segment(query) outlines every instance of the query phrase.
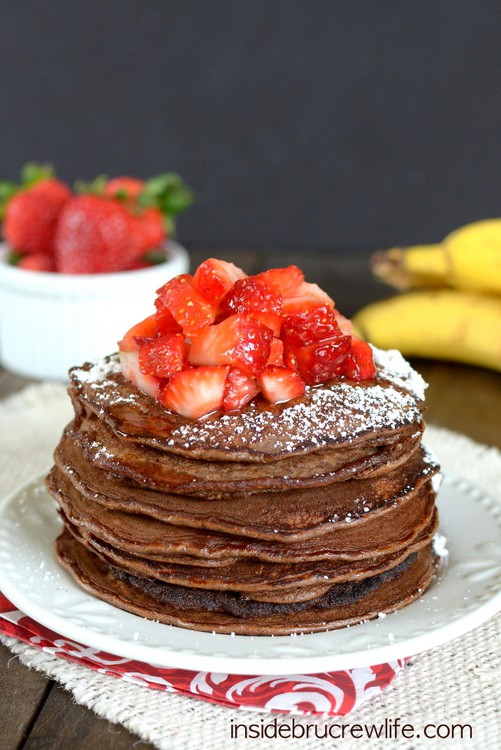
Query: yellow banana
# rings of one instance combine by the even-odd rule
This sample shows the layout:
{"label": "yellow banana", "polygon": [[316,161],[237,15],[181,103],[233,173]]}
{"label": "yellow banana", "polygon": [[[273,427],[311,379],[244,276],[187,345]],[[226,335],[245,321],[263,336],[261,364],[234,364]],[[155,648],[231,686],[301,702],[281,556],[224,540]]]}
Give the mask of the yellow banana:
{"label": "yellow banana", "polygon": [[400,290],[406,290],[418,287],[432,287],[449,286],[459,289],[497,293],[501,293],[501,219],[490,219],[469,224],[459,228],[450,234],[440,244],[410,246],[405,248],[394,248],[374,253],[371,259],[371,267],[377,277]]}
{"label": "yellow banana", "polygon": [[357,313],[353,319],[355,330],[359,335],[379,347],[385,349],[398,348],[404,355],[451,360],[487,367],[501,372],[501,298],[493,295],[485,295],[445,289],[434,291],[415,291],[368,305]]}

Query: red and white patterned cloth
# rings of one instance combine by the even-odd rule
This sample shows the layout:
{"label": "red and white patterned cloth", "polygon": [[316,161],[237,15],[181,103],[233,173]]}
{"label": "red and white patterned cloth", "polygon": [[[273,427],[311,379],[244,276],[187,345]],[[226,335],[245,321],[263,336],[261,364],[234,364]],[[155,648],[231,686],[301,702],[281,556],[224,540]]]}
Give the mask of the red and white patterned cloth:
{"label": "red and white patterned cloth", "polygon": [[181,694],[230,707],[298,715],[344,716],[369,698],[379,693],[392,681],[396,674],[405,664],[406,660],[398,660],[379,665],[308,675],[285,675],[249,676],[166,668],[110,654],[68,639],[41,625],[16,608],[7,598],[0,593],[0,632],[15,638],[55,656],[72,661],[104,674],[159,690]]}

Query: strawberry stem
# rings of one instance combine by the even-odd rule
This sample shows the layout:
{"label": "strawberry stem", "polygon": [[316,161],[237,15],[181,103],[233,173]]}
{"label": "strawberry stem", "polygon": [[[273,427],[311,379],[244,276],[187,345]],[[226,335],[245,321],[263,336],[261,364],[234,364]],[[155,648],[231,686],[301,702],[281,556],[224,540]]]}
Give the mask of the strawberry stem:
{"label": "strawberry stem", "polygon": [[94,180],[87,182],[88,181],[79,180],[74,183],[74,192],[79,195],[88,194],[103,196],[104,195],[105,187],[109,178],[104,174],[97,176]]}
{"label": "strawberry stem", "polygon": [[166,224],[167,231],[172,234],[175,227],[175,217],[187,209],[192,203],[195,197],[194,192],[187,186],[179,175],[175,173],[169,172],[152,178],[146,181],[144,189],[138,196],[138,203],[145,208],[154,207],[159,209],[164,216],[164,220]]}

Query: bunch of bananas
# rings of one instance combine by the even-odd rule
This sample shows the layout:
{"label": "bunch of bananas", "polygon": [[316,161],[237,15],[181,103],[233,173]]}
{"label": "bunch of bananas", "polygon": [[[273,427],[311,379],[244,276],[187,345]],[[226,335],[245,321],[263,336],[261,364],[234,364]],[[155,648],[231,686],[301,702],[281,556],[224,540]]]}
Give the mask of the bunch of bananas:
{"label": "bunch of bananas", "polygon": [[375,252],[371,259],[371,268],[376,277],[398,289],[403,293],[389,299],[371,304],[359,311],[353,319],[357,333],[381,348],[398,348],[404,355],[453,360],[501,371],[501,219],[491,219],[466,225],[449,234],[440,244],[421,245]]}

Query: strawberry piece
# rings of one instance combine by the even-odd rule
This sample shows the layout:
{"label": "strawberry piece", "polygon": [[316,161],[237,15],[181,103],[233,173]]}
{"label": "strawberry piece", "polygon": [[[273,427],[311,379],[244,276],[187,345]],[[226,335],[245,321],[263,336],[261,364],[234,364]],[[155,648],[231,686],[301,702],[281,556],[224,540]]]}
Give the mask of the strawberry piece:
{"label": "strawberry piece", "polygon": [[183,335],[179,334],[169,334],[153,339],[149,339],[144,341],[139,348],[139,368],[141,373],[163,378],[168,378],[176,372],[183,368],[185,353],[186,348]]}
{"label": "strawberry piece", "polygon": [[162,380],[158,378],[141,372],[139,366],[139,351],[135,350],[127,351],[121,350],[119,355],[120,359],[122,373],[125,379],[132,383],[143,392],[155,399],[160,398]]}
{"label": "strawberry piece", "polygon": [[234,367],[230,367],[226,379],[222,405],[223,411],[234,411],[240,409],[254,397],[259,391],[256,381],[241,370]]}
{"label": "strawberry piece", "polygon": [[205,328],[192,341],[187,361],[197,365],[231,365],[239,368],[248,374],[255,375],[263,370],[269,358],[273,335],[271,331],[253,318],[245,315],[234,315],[227,318],[220,323]]}
{"label": "strawberry piece", "polygon": [[343,374],[350,351],[351,345],[351,340],[349,336],[340,335],[329,339],[300,346],[291,346],[289,350],[295,358],[299,373],[305,382],[309,385],[313,385],[325,382]]}
{"label": "strawberry piece", "polygon": [[267,366],[271,365],[284,366],[284,345],[282,340],[278,338],[274,337],[271,342],[270,354],[268,359]]}
{"label": "strawberry piece", "polygon": [[121,352],[128,352],[138,350],[140,346],[144,341],[156,338],[157,332],[156,315],[151,315],[133,326],[129,329],[118,343],[119,348]]}
{"label": "strawberry piece", "polygon": [[377,373],[373,356],[373,351],[369,344],[354,335],[351,342],[351,350],[345,366],[345,375],[350,378],[356,381],[361,381],[375,378]]}
{"label": "strawberry piece", "polygon": [[284,361],[282,365],[297,372],[298,370],[298,365],[297,360],[295,355],[291,349],[284,349],[283,359]]}
{"label": "strawberry piece", "polygon": [[352,335],[353,331],[353,325],[351,321],[340,313],[334,307],[333,314],[335,315],[337,323],[342,333],[346,335]]}
{"label": "strawberry piece", "polygon": [[129,268],[141,257],[143,249],[134,234],[134,219],[123,203],[117,200],[89,194],[72,198],[64,207],[60,215],[54,240],[57,267],[61,273],[102,273],[122,271]]}
{"label": "strawberry piece", "polygon": [[181,328],[168,308],[163,306],[160,300],[157,300],[158,304],[156,302],[157,307],[157,311],[155,315],[156,324],[159,335],[163,335],[171,333],[180,333],[182,329]]}
{"label": "strawberry piece", "polygon": [[204,299],[200,293],[193,285],[193,277],[189,274],[182,274],[172,279],[158,290],[158,297],[155,304],[159,313],[166,308],[187,336],[196,335],[203,328],[214,322],[215,314],[213,309]]}
{"label": "strawberry piece", "polygon": [[340,329],[337,323],[336,318],[331,308],[325,305],[312,308],[286,316],[283,321],[282,332],[282,339],[288,345],[298,346],[334,337],[340,335]]}
{"label": "strawberry piece", "polygon": [[199,265],[195,273],[193,282],[195,287],[212,307],[217,308],[221,300],[229,291],[237,280],[244,279],[246,275],[243,270],[231,263],[211,258]]}
{"label": "strawberry piece", "polygon": [[334,309],[334,301],[316,284],[303,281],[293,294],[285,297],[282,304],[283,314],[287,315],[303,311],[311,308],[325,305]]}
{"label": "strawberry piece", "polygon": [[289,368],[272,365],[269,365],[261,374],[258,379],[259,385],[264,396],[270,403],[278,403],[285,402],[297,397],[302,396],[305,390],[305,383],[297,372]]}
{"label": "strawberry piece", "polygon": [[272,290],[284,297],[289,296],[293,296],[299,288],[304,280],[304,274],[297,266],[292,265],[285,268],[280,268],[270,269],[264,272],[257,274],[253,278],[257,280],[262,281],[268,285]]}
{"label": "strawberry piece", "polygon": [[56,179],[44,179],[25,190],[22,190],[14,195],[8,202],[5,213],[3,229],[5,238],[10,247],[23,254],[27,253],[53,255],[53,242],[59,215],[65,205],[71,197],[71,192],[67,185]]}
{"label": "strawberry piece", "polygon": [[222,367],[203,366],[178,372],[174,374],[160,394],[160,400],[168,409],[186,417],[197,419],[210,413],[221,409],[223,403],[224,391],[228,368]]}
{"label": "strawberry piece", "polygon": [[221,303],[220,308],[223,314],[227,315],[242,314],[247,314],[258,320],[271,329],[274,333],[278,334],[280,330],[282,310],[282,297],[263,281],[258,280],[254,277],[248,277],[236,281],[231,289]]}
{"label": "strawberry piece", "polygon": [[27,270],[39,272],[53,272],[56,270],[53,258],[49,255],[42,253],[31,253],[23,256],[17,264],[18,267]]}

